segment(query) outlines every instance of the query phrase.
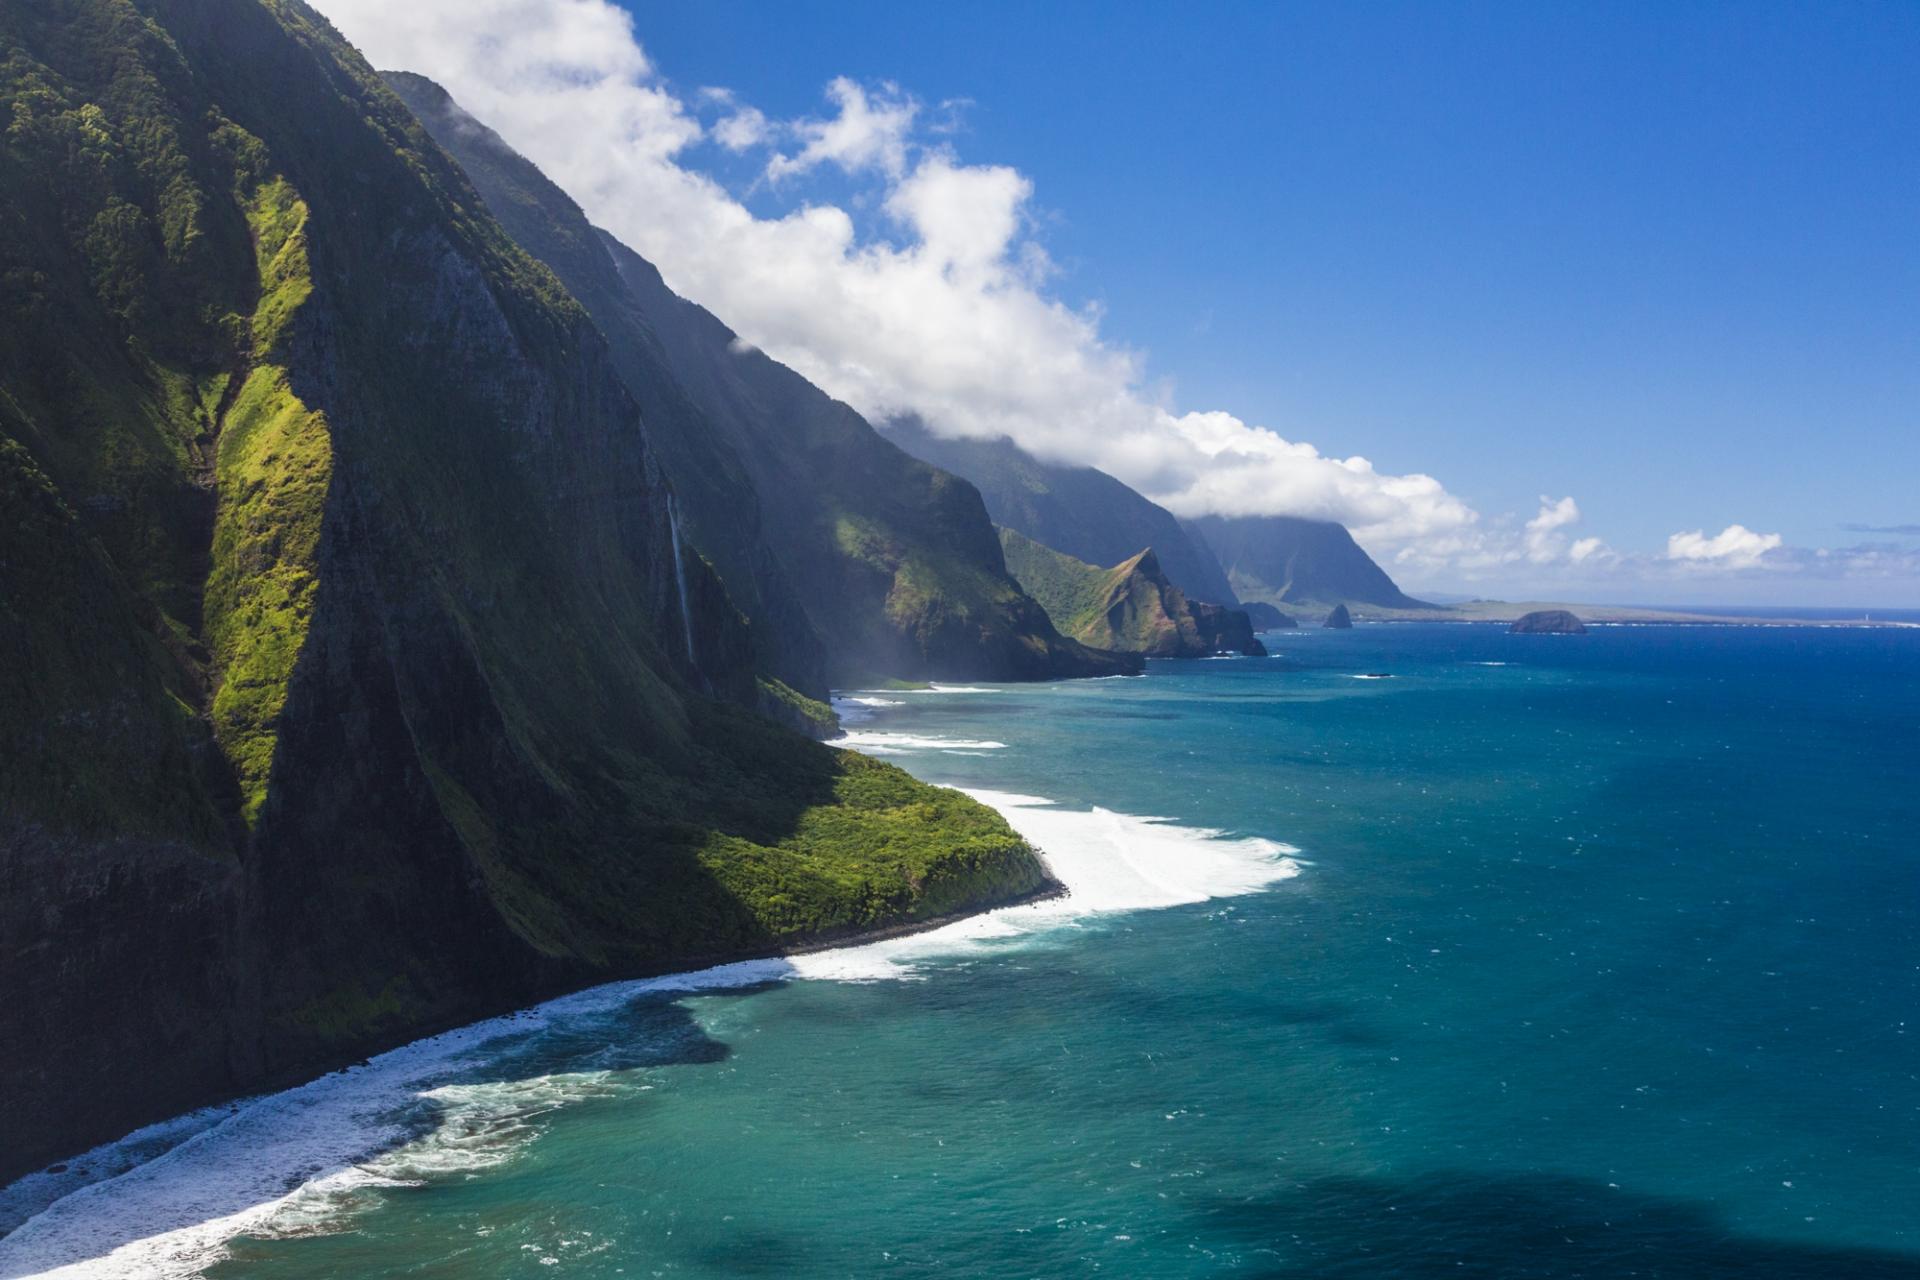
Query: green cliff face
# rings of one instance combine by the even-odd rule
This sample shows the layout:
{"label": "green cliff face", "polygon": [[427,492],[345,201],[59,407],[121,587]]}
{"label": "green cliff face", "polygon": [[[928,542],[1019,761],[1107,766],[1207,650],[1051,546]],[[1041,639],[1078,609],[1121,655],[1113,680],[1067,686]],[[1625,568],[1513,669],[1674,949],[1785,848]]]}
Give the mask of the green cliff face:
{"label": "green cliff face", "polygon": [[[0,1079],[14,1112],[0,1177],[173,1112],[600,977],[661,970],[914,920],[1033,892],[1046,878],[1032,851],[989,809],[771,724],[754,706],[818,729],[819,707],[763,672],[753,633],[710,564],[685,540],[625,368],[558,278],[509,239],[460,171],[362,60],[297,0],[51,0],[0,6],[0,88],[11,111],[0,153],[0,933]],[[903,636],[937,632],[939,572],[891,575]]]}
{"label": "green cliff face", "polygon": [[710,313],[670,292],[651,264],[591,226],[575,202],[428,79],[394,72],[388,80],[437,140],[457,160],[514,239],[552,269],[608,336],[612,364],[635,396],[666,471],[680,496],[691,540],[712,557],[724,582],[755,624],[765,663],[801,690],[823,695],[825,682],[875,677],[1028,679],[1108,674],[1130,669],[1126,662],[1063,639],[1005,571],[981,500],[971,487],[900,452],[851,409],[761,353],[739,349],[734,333]]}
{"label": "green cliff face", "polygon": [[1152,548],[1143,550],[1110,569],[1102,569],[1049,548],[1013,530],[999,530],[1008,568],[1032,597],[1041,602],[1060,630],[1087,644],[1123,652],[1162,657],[1200,657],[1224,651],[1258,656],[1266,654],[1244,612],[1189,600],[1165,575]]}
{"label": "green cliff face", "polygon": [[978,488],[994,523],[1083,561],[1101,565],[1118,563],[1144,547],[1152,547],[1164,573],[1190,599],[1234,608],[1240,601],[1208,547],[1192,536],[1172,514],[1114,478],[1096,469],[1044,463],[1009,440],[948,439],[931,434],[917,419],[905,418],[888,425],[887,436],[914,456],[959,475]]}

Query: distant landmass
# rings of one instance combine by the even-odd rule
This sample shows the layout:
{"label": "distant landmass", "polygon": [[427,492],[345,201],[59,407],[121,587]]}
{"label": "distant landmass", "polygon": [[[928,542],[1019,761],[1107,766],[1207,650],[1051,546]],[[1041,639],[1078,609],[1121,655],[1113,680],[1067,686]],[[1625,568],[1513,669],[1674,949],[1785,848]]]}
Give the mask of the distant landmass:
{"label": "distant landmass", "polygon": [[1431,609],[1431,604],[1406,595],[1354,540],[1345,527],[1335,522],[1288,516],[1201,517],[1185,522],[1185,527],[1208,545],[1241,601],[1263,601],[1278,606],[1312,604],[1363,604],[1395,609]]}
{"label": "distant landmass", "polygon": [[886,433],[907,452],[970,481],[979,490],[992,520],[1058,551],[1094,565],[1113,565],[1150,546],[1167,578],[1190,599],[1234,607],[1241,603],[1212,551],[1190,535],[1173,514],[1115,478],[1097,469],[1045,463],[1010,440],[949,439],[932,434],[918,418],[908,417],[889,422]]}
{"label": "distant landmass", "polygon": [[1245,612],[1190,599],[1165,576],[1154,550],[1144,549],[1111,568],[1101,568],[1054,550],[1012,529],[999,530],[1009,570],[1064,634],[1096,648],[1161,657],[1201,657],[1223,651],[1263,657],[1267,650],[1254,636],[1252,623]]}

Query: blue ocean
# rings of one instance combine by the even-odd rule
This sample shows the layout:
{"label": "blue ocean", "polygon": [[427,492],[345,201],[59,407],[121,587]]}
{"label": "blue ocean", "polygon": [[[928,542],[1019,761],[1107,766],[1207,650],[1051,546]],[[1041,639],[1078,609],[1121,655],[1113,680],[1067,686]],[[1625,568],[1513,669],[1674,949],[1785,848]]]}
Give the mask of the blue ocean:
{"label": "blue ocean", "polygon": [[1405,624],[1271,633],[1272,657],[1152,663],[1145,678],[847,694],[850,743],[995,803],[1048,854],[1072,895],[893,942],[600,989],[405,1049],[292,1092],[163,1124],[13,1193],[43,1203],[103,1173],[0,1242],[0,1272],[284,1278],[585,1276],[1920,1277],[1920,629],[1608,626],[1583,637],[1509,635],[1497,627]]}

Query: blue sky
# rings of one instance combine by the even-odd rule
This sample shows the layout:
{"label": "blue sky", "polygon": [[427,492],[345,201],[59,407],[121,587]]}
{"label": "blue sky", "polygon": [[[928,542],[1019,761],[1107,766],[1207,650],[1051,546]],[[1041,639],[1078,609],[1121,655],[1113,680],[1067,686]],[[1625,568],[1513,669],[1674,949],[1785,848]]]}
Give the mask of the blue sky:
{"label": "blue sky", "polygon": [[[944,156],[989,222],[1011,207],[1019,220],[998,261],[1005,289],[1033,245],[1051,266],[1020,287],[1072,309],[1099,308],[1077,340],[1090,366],[1125,352],[1132,395],[1164,406],[1189,443],[1214,429],[1192,415],[1221,410],[1236,449],[1259,427],[1334,459],[1364,454],[1382,478],[1277,488],[1275,502],[1345,519],[1410,584],[1613,599],[1920,604],[1920,536],[1850,530],[1920,521],[1920,5],[1209,5],[750,3],[626,4],[645,66],[578,50],[584,39],[494,26],[528,21],[525,5],[445,2],[446,22],[405,32],[377,0],[322,0],[351,37],[438,77],[687,291],[760,344],[873,414],[908,406],[985,430],[922,369],[860,381],[886,359],[806,326],[700,262],[696,235],[662,232],[678,197],[657,176],[607,175],[610,146],[659,147],[674,180],[706,178],[788,250],[808,208],[845,215],[823,242],[856,266],[873,244],[910,249],[931,225],[898,196]],[[1241,486],[1200,485],[1145,447],[1095,460],[1178,508],[1240,503],[1279,472],[1255,467]],[[801,152],[855,112],[825,90],[838,76],[857,86],[861,111],[910,104],[899,150]],[[543,108],[584,84],[623,77],[652,93],[588,147],[580,115]],[[723,86],[768,122],[755,146],[722,146],[717,126],[732,106],[701,91]],[[550,49],[509,73],[494,65],[505,39]],[[1524,529],[1563,496],[1577,496],[1578,517]],[[1389,511],[1413,475],[1433,476],[1437,488]],[[1605,543],[1576,570],[1564,552],[1582,535]],[[1689,561],[1668,540],[1699,529]],[[1864,558],[1817,551],[1883,543]],[[449,53],[474,28],[480,54]],[[1071,431],[1033,438],[1060,453]],[[567,0],[575,16],[607,0]],[[1038,399],[1028,417],[1060,416]]]}
{"label": "blue sky", "polygon": [[1920,523],[1920,5],[1301,5],[1127,6],[1060,4],[1006,6],[708,3],[632,6],[641,39],[670,76],[744,88],[769,115],[808,114],[831,76],[894,81],[926,100],[971,99],[960,144],[971,158],[1011,164],[1035,178],[1048,247],[1069,271],[1062,290],[1106,305],[1106,329],[1142,347],[1188,402],[1227,405],[1251,420],[1309,424],[1319,445],[1434,474],[1486,508],[1526,507],[1538,492],[1575,490],[1618,540],[1657,540],[1681,523],[1764,525],[1806,545],[1857,541],[1842,525]]}

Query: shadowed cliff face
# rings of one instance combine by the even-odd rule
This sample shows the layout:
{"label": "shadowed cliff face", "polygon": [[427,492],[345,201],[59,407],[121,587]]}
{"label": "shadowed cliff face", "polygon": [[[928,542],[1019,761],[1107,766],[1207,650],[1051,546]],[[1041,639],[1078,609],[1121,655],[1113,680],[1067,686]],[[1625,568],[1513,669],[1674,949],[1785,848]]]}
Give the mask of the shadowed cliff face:
{"label": "shadowed cliff face", "polygon": [[1404,594],[1339,523],[1286,516],[1201,517],[1184,524],[1212,550],[1242,599],[1282,606],[1317,604],[1356,603],[1395,608],[1428,608],[1424,603]]}
{"label": "shadowed cliff face", "polygon": [[637,400],[683,504],[692,540],[710,555],[755,623],[765,661],[794,685],[823,694],[825,682],[879,673],[920,677],[1026,679],[1124,672],[1128,664],[1063,639],[1006,573],[981,499],[968,484],[902,454],[849,408],[759,352],[741,349],[722,321],[671,292],[651,264],[591,226],[572,200],[429,80],[412,74],[388,73],[388,81],[468,175],[517,242],[552,268],[608,336],[613,364]]}
{"label": "shadowed cliff face", "polygon": [[0,155],[0,496],[0,991],[0,1081],[14,1108],[0,1178],[177,1110],[302,1073],[583,980],[697,963],[954,911],[1033,890],[1044,878],[1032,851],[982,806],[777,728],[744,709],[767,701],[750,630],[705,560],[677,536],[673,497],[635,403],[587,312],[491,220],[458,169],[326,23],[293,0],[53,0],[0,8],[1,88],[15,114]]}

